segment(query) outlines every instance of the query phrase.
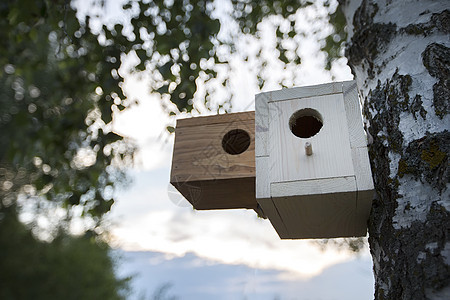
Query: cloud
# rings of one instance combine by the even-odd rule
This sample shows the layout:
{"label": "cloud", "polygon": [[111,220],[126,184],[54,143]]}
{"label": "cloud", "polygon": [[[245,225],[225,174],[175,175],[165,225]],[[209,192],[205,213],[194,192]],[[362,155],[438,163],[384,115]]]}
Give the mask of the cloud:
{"label": "cloud", "polygon": [[132,286],[137,293],[144,291],[151,295],[155,289],[165,283],[172,283],[170,293],[179,296],[183,299],[250,299],[306,299],[358,299],[373,299],[373,277],[371,273],[371,258],[355,259],[326,268],[321,274],[308,279],[290,279],[282,277],[282,271],[275,269],[263,269],[253,268],[243,264],[228,265],[200,257],[193,253],[189,252],[179,257],[168,257],[162,252],[121,252],[125,260],[120,266],[119,271],[122,275],[137,274],[132,282]]}
{"label": "cloud", "polygon": [[340,252],[332,248],[322,251],[310,240],[280,240],[278,236],[268,220],[257,218],[253,210],[196,211],[189,207],[176,206],[169,198],[166,187],[162,182],[167,182],[168,169],[159,169],[154,171],[134,173],[135,181],[131,193],[119,195],[118,203],[114,206],[111,218],[116,218],[117,226],[112,229],[112,233],[121,248],[128,250],[140,250],[164,252],[180,257],[189,252],[203,258],[227,264],[243,264],[254,268],[282,270],[289,278],[309,278],[318,274],[331,265],[347,261],[353,258],[353,254],[344,251]]}

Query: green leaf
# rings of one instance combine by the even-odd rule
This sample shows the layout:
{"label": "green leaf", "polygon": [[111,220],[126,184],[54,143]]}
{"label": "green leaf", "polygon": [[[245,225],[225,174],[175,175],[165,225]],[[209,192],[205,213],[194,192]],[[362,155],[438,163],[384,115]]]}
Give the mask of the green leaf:
{"label": "green leaf", "polygon": [[168,92],[169,85],[164,85],[155,91],[159,92],[157,93],[163,94],[167,94]]}
{"label": "green leaf", "polygon": [[157,68],[159,69],[158,70],[163,77],[163,78],[167,79],[168,78],[172,75],[171,70],[172,65],[173,67],[173,61],[170,61],[161,66]]}

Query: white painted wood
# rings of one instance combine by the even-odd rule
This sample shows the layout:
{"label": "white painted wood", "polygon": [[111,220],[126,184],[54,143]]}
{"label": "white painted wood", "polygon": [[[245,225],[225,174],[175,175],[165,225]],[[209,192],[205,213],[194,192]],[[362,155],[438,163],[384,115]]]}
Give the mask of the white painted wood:
{"label": "white painted wood", "polygon": [[[270,103],[270,116],[269,140],[270,162],[273,167],[270,178],[270,182],[277,182],[323,178],[346,176],[354,176],[352,161],[342,92],[341,94],[328,95]],[[303,139],[294,135],[289,128],[289,120],[293,113],[304,108],[310,108],[319,112],[323,120],[323,127],[314,137]],[[314,153],[311,157],[304,154],[304,142],[311,142],[314,146]]]}
{"label": "white painted wood", "polygon": [[362,118],[356,83],[356,81],[347,81],[343,83],[343,89],[345,108],[350,142],[351,148],[359,147],[363,147],[367,146],[367,139],[365,135]]}
{"label": "white painted wood", "polygon": [[370,190],[374,190],[374,187],[370,165],[367,147],[363,147],[359,148],[354,148],[351,150],[352,154],[352,159],[354,167],[356,179],[357,189],[360,191]]}
{"label": "white painted wood", "polygon": [[257,157],[255,158],[256,170],[256,198],[259,199],[266,198],[270,198],[270,186],[268,174],[270,173],[269,164],[269,157],[267,156],[260,156],[262,157]]}
{"label": "white painted wood", "polygon": [[317,179],[286,182],[270,183],[270,192],[272,197],[291,197],[303,195],[313,195],[332,194],[344,192],[353,192],[357,191],[356,185],[356,181],[354,176],[350,176],[346,177],[341,177]]}
{"label": "white painted wood", "polygon": [[262,198],[264,199],[257,199],[258,202],[262,209],[264,213],[269,219],[271,223],[280,237],[281,239],[285,239],[290,238],[290,235],[272,200],[273,199]]}
{"label": "white painted wood", "polygon": [[342,93],[342,82],[332,82],[334,83],[329,83],[311,86],[285,89],[280,90],[271,92],[272,97],[271,101],[275,102],[278,101],[284,101],[294,99],[319,96],[331,94]]}
{"label": "white painted wood", "polygon": [[271,92],[267,93],[263,93],[255,95],[255,145],[255,156],[267,156],[268,154],[267,142],[269,129],[269,103],[271,96]]}
{"label": "white painted wood", "polygon": [[[365,236],[373,195],[373,184],[356,85],[353,81],[289,89],[256,95],[256,142],[256,196],[258,202],[281,238],[295,239],[300,238],[325,238]],[[317,134],[308,138],[299,138],[290,131],[289,121],[292,115],[301,109],[312,109],[318,112],[324,125]],[[305,150],[306,143],[311,143],[313,155],[306,155]]]}

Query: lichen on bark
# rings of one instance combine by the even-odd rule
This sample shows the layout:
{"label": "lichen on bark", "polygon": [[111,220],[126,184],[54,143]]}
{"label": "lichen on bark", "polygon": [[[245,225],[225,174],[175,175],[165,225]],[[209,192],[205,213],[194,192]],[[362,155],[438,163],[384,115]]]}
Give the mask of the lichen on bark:
{"label": "lichen on bark", "polygon": [[377,87],[372,91],[370,91],[368,96],[369,100],[365,102],[364,114],[371,121],[370,134],[379,142],[374,144],[371,148],[375,150],[380,150],[374,148],[383,147],[387,147],[400,154],[403,143],[403,135],[399,129],[400,117],[401,112],[410,112],[410,99],[409,92],[412,81],[410,75],[400,75],[397,70],[389,81],[388,79],[383,85],[379,80]]}
{"label": "lichen on bark", "polygon": [[378,6],[375,4],[368,1],[364,0],[359,8],[357,9],[353,20],[354,34],[349,45],[346,49],[346,56],[349,60],[349,65],[354,75],[355,73],[352,66],[367,64],[367,71],[369,79],[373,79],[377,73],[375,61],[380,52],[384,51],[386,46],[391,40],[396,31],[396,25],[392,23],[385,24],[375,23],[373,21],[374,16],[378,11]]}
{"label": "lichen on bark", "polygon": [[412,114],[415,120],[417,120],[418,116],[416,115],[418,114],[423,118],[421,119],[425,119],[427,113],[422,104],[423,104],[422,100],[420,95],[416,95],[413,100],[410,106],[410,111]]}
{"label": "lichen on bark", "polygon": [[430,134],[420,139],[410,142],[406,148],[401,160],[399,161],[398,174],[401,178],[406,174],[412,174],[415,178],[427,183],[441,192],[445,189],[449,179],[448,156],[450,152],[450,132],[445,130],[442,132]]}
{"label": "lichen on bark", "polygon": [[[437,32],[441,32],[446,34],[450,33],[450,10],[444,10],[443,12],[437,13],[432,14],[429,22],[416,24],[411,24],[400,30],[401,34],[402,33],[413,35],[418,35],[427,36]],[[423,12],[427,14],[427,11]]]}
{"label": "lichen on bark", "polygon": [[442,44],[434,43],[428,45],[422,55],[423,63],[430,75],[438,79],[438,82],[433,85],[433,104],[436,115],[442,119],[447,115],[450,107],[450,49]]}
{"label": "lichen on bark", "polygon": [[[414,221],[409,228],[403,228],[392,233],[395,238],[391,239],[389,245],[391,251],[400,251],[406,255],[398,256],[395,265],[389,264],[387,268],[394,268],[388,271],[403,275],[401,276],[392,276],[391,281],[395,280],[399,282],[390,282],[395,286],[400,286],[403,290],[392,290],[387,299],[427,299],[424,289],[430,288],[433,290],[439,290],[446,286],[450,283],[450,267],[443,262],[443,257],[438,255],[445,247],[445,241],[449,240],[450,217],[450,213],[439,204],[435,202],[431,204],[430,210],[427,215],[427,222]],[[420,280],[425,282],[424,286],[418,284],[413,280],[409,279],[415,277],[419,279],[419,275],[425,277]],[[434,247],[427,246],[423,250],[423,245],[431,245],[436,243]]]}

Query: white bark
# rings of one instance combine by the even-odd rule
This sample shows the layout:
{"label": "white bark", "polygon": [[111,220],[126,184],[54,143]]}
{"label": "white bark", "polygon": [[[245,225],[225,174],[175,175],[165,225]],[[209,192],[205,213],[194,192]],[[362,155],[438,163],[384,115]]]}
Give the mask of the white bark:
{"label": "white bark", "polygon": [[371,1],[351,0],[342,2],[341,7],[347,19],[349,36],[347,50],[347,56],[364,100],[365,113],[374,141],[370,151],[372,166],[378,197],[374,204],[369,225],[369,238],[374,264],[376,299],[450,299],[450,221],[450,192],[448,180],[449,132],[450,118],[448,114],[450,82],[450,38],[449,1],[438,1]]}

